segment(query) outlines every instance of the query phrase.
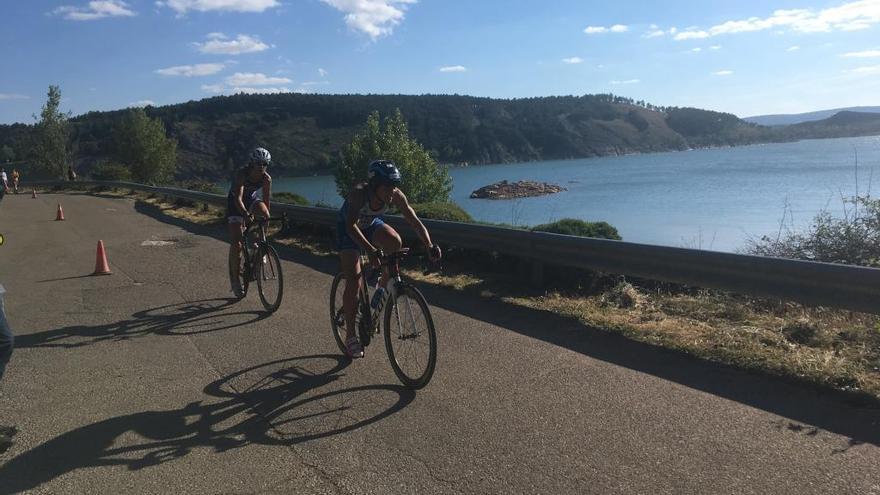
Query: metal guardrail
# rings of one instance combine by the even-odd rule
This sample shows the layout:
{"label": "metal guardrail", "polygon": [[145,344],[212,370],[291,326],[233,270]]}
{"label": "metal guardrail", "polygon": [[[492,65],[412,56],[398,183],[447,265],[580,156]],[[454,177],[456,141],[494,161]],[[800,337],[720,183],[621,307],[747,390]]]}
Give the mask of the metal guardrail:
{"label": "metal guardrail", "polygon": [[[502,253],[530,260],[540,267],[544,264],[581,268],[647,279],[729,291],[748,295],[789,300],[815,306],[824,306],[855,311],[880,314],[880,269],[837,264],[813,262],[641,244],[609,240],[578,237],[491,226],[432,220],[423,220],[433,237],[442,243],[463,248]],[[156,187],[124,182],[79,182],[80,185],[126,188],[217,205],[226,205],[226,196],[172,188]],[[273,208],[287,213],[294,222],[330,226],[336,223],[337,211],[332,209],[291,205],[274,202]],[[404,218],[391,216],[385,220],[399,231],[406,231]],[[69,184],[50,182],[43,185]]]}

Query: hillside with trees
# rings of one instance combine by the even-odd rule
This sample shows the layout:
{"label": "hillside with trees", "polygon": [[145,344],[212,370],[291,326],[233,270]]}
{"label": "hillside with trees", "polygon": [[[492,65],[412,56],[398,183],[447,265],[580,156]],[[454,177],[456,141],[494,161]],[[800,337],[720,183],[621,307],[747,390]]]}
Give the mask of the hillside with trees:
{"label": "hillside with trees", "polygon": [[[413,137],[441,164],[478,164],[576,158],[676,150],[710,146],[727,146],[818,137],[880,134],[877,122],[845,117],[783,127],[768,128],[744,121],[731,114],[688,108],[661,107],[610,94],[512,99],[496,99],[454,95],[330,95],[289,93],[269,95],[238,94],[145,109],[146,116],[163,124],[169,138],[177,141],[175,178],[180,179],[226,177],[234,167],[241,164],[250,149],[257,145],[270,149],[275,159],[274,172],[281,175],[331,174],[340,160],[341,154],[374,111],[387,117],[399,109]],[[115,161],[120,154],[117,130],[129,115],[128,109],[109,112],[92,112],[68,119],[70,157],[81,174]],[[31,160],[37,136],[36,125],[0,125],[0,150],[18,160]]]}

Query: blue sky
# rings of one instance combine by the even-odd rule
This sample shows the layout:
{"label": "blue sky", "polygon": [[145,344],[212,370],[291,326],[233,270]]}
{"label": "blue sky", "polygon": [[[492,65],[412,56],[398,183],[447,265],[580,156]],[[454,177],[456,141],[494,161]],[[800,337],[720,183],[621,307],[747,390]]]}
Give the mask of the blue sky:
{"label": "blue sky", "polygon": [[0,6],[0,123],[33,122],[32,114],[39,113],[49,83],[61,85],[64,109],[76,114],[149,103],[163,105],[240,91],[253,92],[292,91],[331,93],[454,93],[496,97],[518,97],[611,92],[662,105],[693,106],[745,115],[800,112],[845,106],[880,105],[880,0],[832,1],[652,1],[412,0],[4,0]]}

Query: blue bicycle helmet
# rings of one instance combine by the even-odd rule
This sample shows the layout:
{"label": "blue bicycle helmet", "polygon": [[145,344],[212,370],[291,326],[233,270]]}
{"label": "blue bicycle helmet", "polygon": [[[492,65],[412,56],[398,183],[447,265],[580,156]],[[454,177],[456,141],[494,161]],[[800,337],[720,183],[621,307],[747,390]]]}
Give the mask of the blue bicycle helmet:
{"label": "blue bicycle helmet", "polygon": [[399,170],[391,160],[375,160],[370,163],[368,170],[368,178],[370,183],[376,185],[382,184],[396,186],[400,185],[402,181],[402,177]]}

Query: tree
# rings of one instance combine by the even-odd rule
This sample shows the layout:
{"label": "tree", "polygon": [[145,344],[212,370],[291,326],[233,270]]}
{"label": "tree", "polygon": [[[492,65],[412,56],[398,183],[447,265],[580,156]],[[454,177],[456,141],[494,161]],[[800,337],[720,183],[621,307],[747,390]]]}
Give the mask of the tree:
{"label": "tree", "polygon": [[15,160],[15,156],[16,156],[14,151],[11,147],[7,145],[3,145],[0,149],[0,161],[5,162],[9,162]]}
{"label": "tree", "polygon": [[343,149],[335,174],[337,190],[345,198],[351,187],[359,182],[367,180],[367,169],[370,162],[376,159],[393,160],[400,170],[403,177],[401,188],[411,203],[424,203],[438,201],[448,201],[452,186],[452,181],[446,169],[439,166],[434,158],[415,140],[410,137],[407,125],[399,109],[392,115],[381,122],[379,112],[374,112],[368,117],[365,129],[355,136],[351,143]]}
{"label": "tree", "polygon": [[166,182],[172,178],[176,165],[177,140],[167,137],[165,127],[161,119],[148,117],[143,107],[130,110],[114,128],[115,156],[118,161],[125,164],[130,168],[132,177],[135,181],[147,184],[154,184]]}
{"label": "tree", "polygon": [[42,108],[40,119],[36,126],[36,137],[33,151],[35,164],[37,169],[49,175],[63,177],[69,160],[69,130],[68,119],[69,115],[60,111],[61,94],[59,86],[49,85],[47,102]]}

